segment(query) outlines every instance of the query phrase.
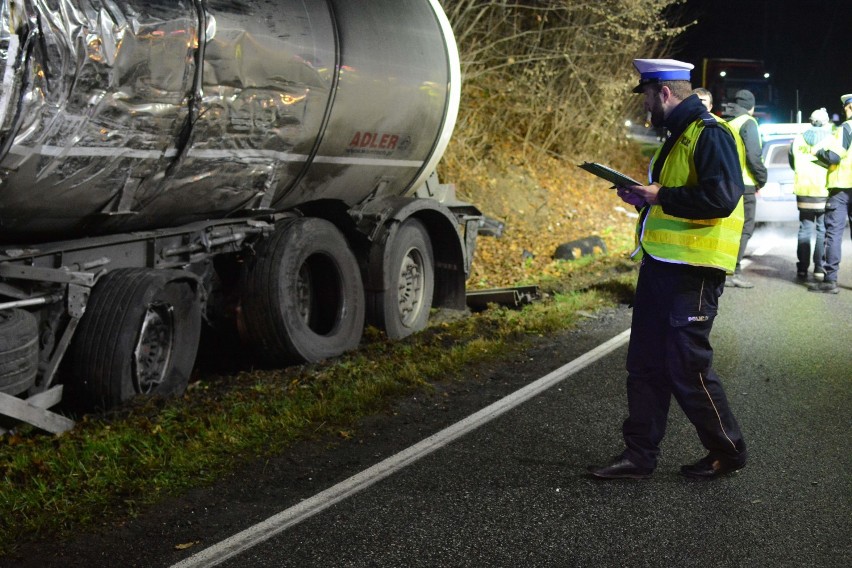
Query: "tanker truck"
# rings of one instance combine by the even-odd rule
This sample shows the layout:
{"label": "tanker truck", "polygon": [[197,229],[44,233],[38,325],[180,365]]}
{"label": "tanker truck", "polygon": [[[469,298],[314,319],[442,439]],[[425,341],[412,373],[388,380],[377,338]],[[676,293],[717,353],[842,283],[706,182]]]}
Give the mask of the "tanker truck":
{"label": "tanker truck", "polygon": [[110,409],[138,395],[175,395],[184,391],[195,362],[202,327],[233,332],[260,363],[274,366],[327,359],[358,347],[366,323],[398,339],[425,328],[431,307],[462,309],[481,214],[475,206],[457,200],[453,186],[440,183],[434,171],[455,126],[461,86],[458,54],[450,25],[437,0],[2,0],[0,16],[0,371],[0,413],[56,432],[71,427],[68,419],[48,409],[65,399],[88,409]]}

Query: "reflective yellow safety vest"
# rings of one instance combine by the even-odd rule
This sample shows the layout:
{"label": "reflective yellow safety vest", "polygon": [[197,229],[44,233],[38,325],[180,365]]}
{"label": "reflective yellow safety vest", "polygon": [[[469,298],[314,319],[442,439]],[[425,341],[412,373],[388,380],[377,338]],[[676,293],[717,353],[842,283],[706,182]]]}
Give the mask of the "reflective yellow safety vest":
{"label": "reflective yellow safety vest", "polygon": [[[728,121],[728,123],[733,130],[737,133],[737,137],[740,137],[739,133],[742,127],[749,119],[757,123],[756,119],[752,116],[748,114],[743,114]],[[743,181],[745,185],[753,186],[757,187],[757,183],[747,166],[742,168],[743,177]],[[745,152],[744,147],[742,149],[738,148],[738,150],[744,163]],[[762,149],[762,141],[758,138],[759,145]]]}
{"label": "reflective yellow safety vest", "polygon": [[839,164],[835,167],[829,169],[828,180],[828,188],[841,188],[845,189],[852,188],[852,148],[848,149],[843,148],[842,143],[844,126],[848,125],[852,128],[852,120],[847,120],[841,127],[837,129],[836,135],[828,149],[839,155],[841,159]]}
{"label": "reflective yellow safety vest", "polygon": [[[660,205],[647,206],[637,225],[636,238],[638,245],[631,256],[639,259],[644,252],[659,260],[675,263],[717,268],[732,274],[736,265],[744,220],[743,202],[742,197],[729,217],[710,219],[687,219],[666,214]],[[672,187],[698,185],[698,178],[694,160],[694,151],[700,134],[705,126],[701,118],[687,127],[673,146],[663,165],[660,176],[660,185]],[[743,143],[737,131],[733,130],[724,120],[717,119],[721,127],[727,128],[735,139],[741,168],[745,168]],[[659,156],[662,146],[652,160],[649,171],[653,171],[653,165]]]}
{"label": "reflective yellow safety vest", "polygon": [[814,162],[816,152],[831,141],[832,134],[827,130],[825,138],[813,145],[808,144],[803,133],[797,134],[792,144],[792,151],[795,169],[794,194],[798,197],[797,201],[799,209],[825,210],[825,199],[828,195],[827,183],[828,169]]}

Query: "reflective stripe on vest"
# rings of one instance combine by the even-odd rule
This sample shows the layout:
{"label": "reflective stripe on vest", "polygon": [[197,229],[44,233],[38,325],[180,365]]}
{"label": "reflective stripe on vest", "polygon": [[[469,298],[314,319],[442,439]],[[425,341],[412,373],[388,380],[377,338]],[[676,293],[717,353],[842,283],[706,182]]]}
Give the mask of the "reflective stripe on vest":
{"label": "reflective stripe on vest", "polygon": [[[732,130],[736,132],[736,137],[741,139],[740,132],[742,127],[749,119],[757,123],[756,119],[748,114],[744,114],[727,121]],[[743,177],[743,181],[745,185],[756,187],[757,183],[747,166],[742,168]],[[743,145],[742,154],[743,162],[744,164],[745,152]],[[761,148],[763,144],[758,140]]]}
{"label": "reflective stripe on vest", "polygon": [[[828,172],[826,168],[814,162],[816,152],[828,141],[824,139],[812,146],[805,141],[804,135],[800,133],[795,138],[792,144],[795,171],[794,192],[797,196],[806,197],[828,197],[827,182]],[[805,202],[809,200],[799,200]],[[828,138],[830,134],[826,133]]]}
{"label": "reflective stripe on vest", "polygon": [[840,163],[834,168],[830,168],[828,178],[828,184],[829,188],[841,188],[845,189],[852,188],[852,148],[848,149],[843,148],[842,144],[843,138],[843,131],[847,128],[852,128],[852,120],[847,120],[841,127],[837,129],[836,136],[829,149],[840,156]]}
{"label": "reflective stripe on vest", "polygon": [[[743,201],[741,197],[730,217],[711,219],[687,219],[666,214],[660,205],[651,206],[640,219],[637,225],[637,240],[639,244],[633,254],[638,259],[643,251],[660,260],[691,265],[717,268],[733,274],[737,260],[744,219]],[[697,185],[698,181],[694,161],[694,151],[698,138],[704,127],[703,121],[699,119],[686,128],[672,148],[663,166],[659,180],[662,186],[674,187]],[[727,128],[734,138],[738,149],[740,166],[744,168],[744,153],[740,152],[743,142],[732,128],[719,118],[720,127]],[[659,157],[660,148],[651,163]]]}

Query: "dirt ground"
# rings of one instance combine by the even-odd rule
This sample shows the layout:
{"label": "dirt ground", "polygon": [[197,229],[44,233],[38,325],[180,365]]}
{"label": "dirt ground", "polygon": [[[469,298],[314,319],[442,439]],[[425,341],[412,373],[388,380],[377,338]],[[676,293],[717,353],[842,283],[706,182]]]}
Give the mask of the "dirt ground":
{"label": "dirt ground", "polygon": [[[600,237],[610,252],[630,248],[635,220],[635,210],[622,202],[606,182],[576,167],[573,161],[542,158],[532,164],[509,160],[485,163],[463,170],[450,169],[442,175],[456,184],[459,197],[477,205],[487,217],[505,223],[502,237],[480,237],[468,286],[473,289],[511,286],[553,273],[554,252],[561,244],[594,236]],[[614,165],[631,175],[639,176],[642,157],[629,154],[628,164]]]}

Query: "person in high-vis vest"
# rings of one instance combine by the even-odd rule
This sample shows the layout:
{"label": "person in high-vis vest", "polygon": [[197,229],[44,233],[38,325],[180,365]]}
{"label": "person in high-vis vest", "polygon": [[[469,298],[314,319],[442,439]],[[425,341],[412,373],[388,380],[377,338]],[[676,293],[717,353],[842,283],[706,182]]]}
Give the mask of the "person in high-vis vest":
{"label": "person in high-vis vest", "polygon": [[[827,180],[827,168],[816,161],[815,156],[825,142],[831,138],[832,126],[826,108],[820,108],[812,112],[809,118],[811,127],[797,135],[791,144],[788,156],[790,166],[795,171],[794,187],[799,215],[799,224],[797,250],[797,279],[804,282],[808,279],[808,271],[812,258],[814,278],[820,279],[824,278],[823,262],[824,258],[824,238],[825,232],[824,219],[826,202],[828,197]],[[815,240],[813,250],[811,248],[811,240]]]}
{"label": "person in high-vis vest", "polygon": [[634,59],[641,81],[633,92],[645,94],[645,106],[655,126],[665,126],[671,133],[649,165],[649,186],[617,187],[618,196],[639,210],[634,258],[641,259],[626,365],[628,413],[621,430],[626,448],[607,465],[588,467],[589,474],[598,479],[650,478],[656,467],[671,400],[673,396],[696,429],[700,441],[708,453],[696,462],[680,467],[681,474],[690,478],[711,479],[739,470],[746,465],[747,454],[743,436],[727,400],[720,378],[712,368],[713,349],[708,341],[727,274],[735,270],[743,221],[742,162],[737,148],[738,140],[727,123],[710,114],[691,90],[690,76],[691,64],[669,59]]}
{"label": "person in high-vis vest", "polygon": [[852,93],[840,96],[846,119],[836,133],[836,137],[829,146],[816,152],[817,158],[828,167],[828,179],[829,197],[826,205],[825,224],[825,260],[823,266],[825,274],[822,282],[809,285],[809,291],[833,294],[838,294],[838,272],[841,258],[843,234],[847,221],[852,222],[852,147]]}
{"label": "person in high-vis vest", "polygon": [[745,191],[743,200],[745,219],[735,271],[726,281],[726,286],[742,288],[753,288],[754,284],[743,277],[741,264],[749,241],[754,231],[756,210],[756,192],[767,182],[767,171],[762,161],[762,145],[757,121],[754,117],[755,103],[754,95],[748,90],[743,89],[736,92],[733,103],[727,105],[727,111],[722,115],[727,118],[729,123],[739,134],[743,141],[744,155],[746,167],[743,168],[743,180]]}

